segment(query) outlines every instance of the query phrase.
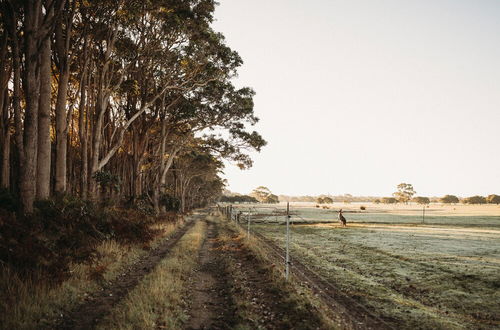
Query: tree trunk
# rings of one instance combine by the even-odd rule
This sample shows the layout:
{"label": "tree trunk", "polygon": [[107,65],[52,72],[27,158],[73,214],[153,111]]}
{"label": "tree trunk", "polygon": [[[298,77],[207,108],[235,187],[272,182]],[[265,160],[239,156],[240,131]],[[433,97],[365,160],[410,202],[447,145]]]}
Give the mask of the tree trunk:
{"label": "tree trunk", "polygon": [[55,111],[56,115],[56,150],[55,183],[55,191],[58,193],[64,193],[67,189],[67,160],[68,124],[67,99],[70,70],[71,57],[70,53],[72,37],[72,23],[75,11],[76,1],[68,2],[68,5],[63,13],[58,18],[55,30],[55,46],[59,75],[58,91]]}
{"label": "tree trunk", "polygon": [[79,113],[79,131],[80,147],[81,161],[80,192],[81,198],[85,199],[87,198],[87,194],[88,158],[87,124],[86,117],[86,81],[85,70],[81,82]]}
{"label": "tree trunk", "polygon": [[20,194],[23,211],[24,214],[29,214],[33,212],[33,203],[35,198],[36,186],[36,168],[37,152],[38,130],[38,115],[40,91],[40,85],[38,71],[39,55],[37,47],[37,31],[39,24],[41,9],[41,1],[34,1],[33,3],[29,2],[25,5],[25,34],[24,38],[25,54],[25,68],[23,84],[26,102],[26,107],[24,121],[24,163],[21,163],[20,170]]}
{"label": "tree trunk", "polygon": [[1,169],[0,186],[3,188],[9,188],[10,182],[10,125],[9,102],[8,84],[11,74],[11,69],[7,70],[8,52],[7,44],[8,40],[8,31],[4,31],[2,38],[2,42],[0,58],[0,121],[1,119],[0,127],[1,149]]}
{"label": "tree trunk", "polygon": [[56,106],[56,162],[55,185],[55,191],[58,193],[64,193],[66,190],[67,162],[67,136],[68,138],[67,112],[66,108],[69,77],[69,68],[65,68],[60,73]]}
{"label": "tree trunk", "polygon": [[101,132],[102,130],[104,118],[105,108],[104,96],[103,96],[101,91],[99,91],[96,102],[97,117],[93,128],[92,137],[92,147],[91,168],[90,191],[92,197],[96,197],[97,189],[97,185],[93,177],[95,173],[99,171],[99,152],[101,144],[102,136]]}
{"label": "tree trunk", "polygon": [[12,52],[13,78],[13,98],[12,103],[14,111],[15,135],[16,151],[20,164],[24,164],[24,154],[23,131],[23,121],[21,113],[21,108],[20,104],[21,100],[21,58],[19,40],[16,27],[18,24],[18,20],[14,11],[12,14],[12,21],[9,22],[11,42]]}
{"label": "tree trunk", "polygon": [[50,120],[51,92],[51,54],[50,39],[48,37],[43,43],[40,58],[40,95],[39,102],[38,133],[37,177],[36,194],[37,199],[47,199],[50,195],[50,179],[51,157]]}
{"label": "tree trunk", "polygon": [[1,128],[2,149],[1,160],[1,165],[2,165],[0,186],[3,188],[10,188],[10,145],[11,141],[10,136],[10,119],[8,105],[8,91],[9,90],[5,89],[0,97],[0,105],[2,112],[1,121],[2,119]]}
{"label": "tree trunk", "polygon": [[1,183],[1,187],[4,188],[9,188],[10,186],[10,145],[11,141],[10,136],[10,132],[7,131],[6,135],[3,137],[2,156],[2,162]]}

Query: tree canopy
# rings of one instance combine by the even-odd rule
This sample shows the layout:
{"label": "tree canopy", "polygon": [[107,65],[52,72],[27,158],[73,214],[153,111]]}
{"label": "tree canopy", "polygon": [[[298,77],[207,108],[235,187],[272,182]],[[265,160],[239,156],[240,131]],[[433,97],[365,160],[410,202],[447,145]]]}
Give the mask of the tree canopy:
{"label": "tree canopy", "polygon": [[456,204],[454,203],[459,203],[459,198],[457,196],[451,195],[444,195],[440,200],[441,203],[452,204],[450,203]]}
{"label": "tree canopy", "polygon": [[382,203],[387,204],[394,204],[398,202],[398,200],[396,198],[392,197],[383,197],[381,200]]}
{"label": "tree canopy", "polygon": [[[34,200],[69,193],[94,200],[107,193],[135,199],[147,194],[157,213],[161,211],[162,196],[174,194],[181,202],[181,209],[190,208],[197,199],[208,201],[210,193],[218,197],[224,184],[218,174],[222,168],[221,159],[227,159],[241,168],[248,168],[253,164],[248,151],[261,149],[267,142],[251,128],[259,121],[253,111],[253,90],[248,87],[237,88],[232,82],[243,62],[239,54],[227,45],[223,35],[212,29],[213,15],[216,4],[214,0],[98,0],[51,0],[21,1],[8,0],[0,2],[0,118],[1,186],[19,194],[24,214],[32,213]],[[96,180],[106,176],[119,178],[120,190],[108,191]]]}
{"label": "tree canopy", "polygon": [[477,196],[472,196],[464,199],[464,203],[467,204],[486,204],[487,202],[486,198],[485,197],[476,195]]}
{"label": "tree canopy", "polygon": [[251,196],[257,199],[259,202],[264,203],[279,203],[279,199],[277,195],[272,194],[268,187],[262,186],[258,186],[260,187],[255,188],[250,195]]}
{"label": "tree canopy", "polygon": [[493,204],[498,204],[496,205],[500,204],[500,195],[499,195],[491,194],[493,195],[489,195],[486,199],[488,203]]}
{"label": "tree canopy", "polygon": [[418,196],[416,197],[414,197],[413,200],[415,202],[422,205],[430,204],[430,199],[428,197],[424,197]]}
{"label": "tree canopy", "polygon": [[397,190],[393,195],[399,202],[404,203],[408,203],[411,199],[416,193],[412,185],[407,183],[402,183],[397,186]]}

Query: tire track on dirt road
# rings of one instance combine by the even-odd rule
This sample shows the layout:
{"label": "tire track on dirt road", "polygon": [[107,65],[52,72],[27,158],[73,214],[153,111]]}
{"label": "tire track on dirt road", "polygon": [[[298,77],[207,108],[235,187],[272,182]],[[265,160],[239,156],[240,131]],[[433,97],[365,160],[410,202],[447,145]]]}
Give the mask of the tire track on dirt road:
{"label": "tire track on dirt road", "polygon": [[191,292],[187,300],[190,301],[190,318],[185,325],[184,329],[232,329],[236,328],[249,329],[327,329],[318,315],[318,311],[311,305],[302,301],[298,296],[294,296],[286,285],[278,285],[275,281],[275,275],[271,266],[263,262],[246,246],[244,237],[227,222],[208,218],[207,223],[207,237],[201,248],[199,256],[199,265],[192,278]]}
{"label": "tire track on dirt road", "polygon": [[227,329],[232,328],[235,324],[235,305],[230,292],[228,275],[225,263],[219,252],[220,248],[219,233],[219,229],[213,221],[205,220],[207,223],[207,234],[199,253],[199,266],[194,270],[193,287],[191,288],[190,303],[190,318],[185,327],[187,329]]}
{"label": "tire track on dirt road", "polygon": [[[316,296],[330,309],[334,317],[343,324],[343,327],[350,329],[396,329],[390,323],[383,320],[372,313],[363,306],[351,298],[342,293],[334,284],[328,282],[307,267],[295,258],[291,264],[291,273],[299,282],[304,284],[311,289]],[[251,232],[259,241],[263,242],[270,254],[271,259],[278,264],[283,263],[285,252],[273,242],[259,233]]]}
{"label": "tire track on dirt road", "polygon": [[56,325],[55,329],[91,329],[95,328],[100,319],[107,315],[115,305],[125,298],[129,291],[136,287],[143,277],[151,272],[158,264],[161,260],[167,256],[170,251],[199,218],[204,215],[203,213],[194,216],[186,223],[160,245],[130,267],[127,272],[119,276],[109,284],[103,287],[102,290],[91,295],[90,298],[67,314]]}

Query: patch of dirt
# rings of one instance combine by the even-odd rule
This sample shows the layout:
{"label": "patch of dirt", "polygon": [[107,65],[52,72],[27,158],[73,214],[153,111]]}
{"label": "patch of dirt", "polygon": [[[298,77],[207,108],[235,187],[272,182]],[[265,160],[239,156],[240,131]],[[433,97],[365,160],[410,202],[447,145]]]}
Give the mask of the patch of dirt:
{"label": "patch of dirt", "polygon": [[229,282],[225,262],[221,257],[219,252],[220,248],[220,242],[218,239],[218,229],[215,223],[211,221],[207,221],[208,225],[207,230],[207,236],[200,250],[199,263],[197,267],[194,271],[191,293],[188,300],[190,307],[190,317],[185,327],[187,329],[228,329],[233,327],[236,322],[235,313],[235,305],[230,292]]}
{"label": "patch of dirt", "polygon": [[55,328],[58,329],[90,329],[95,328],[99,320],[108,314],[114,306],[124,298],[130,290],[136,286],[144,276],[151,272],[156,266],[169,252],[172,248],[193,225],[195,221],[194,219],[187,223],[164,242],[139,261],[130,267],[128,271],[114,280],[109,284],[103,287],[101,291],[89,296],[85,302],[78,306],[63,317]]}
{"label": "patch of dirt", "polygon": [[252,329],[313,329],[326,328],[312,305],[303,302],[299,302],[297,298],[293,298],[284,286],[277,286],[274,281],[272,267],[264,265],[243,243],[243,238],[223,223],[208,221],[208,236],[200,252],[200,266],[194,273],[191,294],[187,297],[190,307],[190,318],[184,327],[188,329],[231,329],[235,328]]}
{"label": "patch of dirt", "polygon": [[315,307],[308,303],[302,298],[294,297],[284,282],[280,285],[276,283],[273,266],[263,264],[244,244],[244,237],[226,227],[226,240],[223,253],[230,261],[233,284],[233,293],[240,302],[244,302],[240,312],[247,316],[245,322],[250,328],[269,329],[327,329]]}

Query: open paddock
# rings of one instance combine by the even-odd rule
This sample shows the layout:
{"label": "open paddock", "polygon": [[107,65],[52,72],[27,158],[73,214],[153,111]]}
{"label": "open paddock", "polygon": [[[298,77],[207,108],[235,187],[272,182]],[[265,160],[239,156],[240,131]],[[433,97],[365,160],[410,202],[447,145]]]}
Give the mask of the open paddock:
{"label": "open paddock", "polygon": [[[292,205],[293,219],[301,219],[291,226],[291,255],[307,265],[323,278],[334,283],[344,293],[350,296],[383,319],[399,324],[398,328],[482,328],[486,329],[500,328],[500,218],[497,205],[470,206],[454,205],[444,207],[431,205],[422,225],[421,206],[411,205],[390,209],[368,204],[365,212],[359,213],[359,205],[343,207],[348,221],[348,228],[341,228],[335,219],[340,205],[334,205],[334,209],[321,209],[314,207]],[[283,247],[285,243],[285,229],[282,225],[284,206],[279,204],[276,214],[253,224],[251,228]],[[252,212],[268,211],[276,206],[255,205]],[[247,211],[249,206],[242,206],[236,210]]]}

